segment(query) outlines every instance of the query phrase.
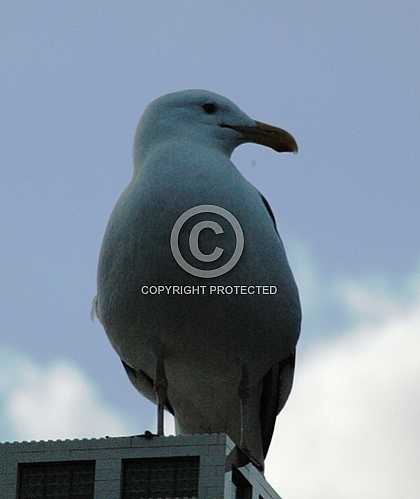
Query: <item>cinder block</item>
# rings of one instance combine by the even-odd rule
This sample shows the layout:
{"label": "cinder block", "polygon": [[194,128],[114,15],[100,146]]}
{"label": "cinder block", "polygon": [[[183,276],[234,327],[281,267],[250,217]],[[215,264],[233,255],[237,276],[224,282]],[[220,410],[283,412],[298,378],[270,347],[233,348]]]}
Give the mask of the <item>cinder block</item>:
{"label": "cinder block", "polygon": [[95,488],[94,499],[120,499],[121,489],[120,479],[114,480],[101,480],[95,481]]}

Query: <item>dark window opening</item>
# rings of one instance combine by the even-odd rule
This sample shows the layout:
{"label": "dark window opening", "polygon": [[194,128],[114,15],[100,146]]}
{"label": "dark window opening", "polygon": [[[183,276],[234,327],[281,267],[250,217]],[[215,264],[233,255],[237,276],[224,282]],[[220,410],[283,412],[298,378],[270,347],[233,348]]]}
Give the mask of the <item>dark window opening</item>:
{"label": "dark window opening", "polygon": [[199,466],[199,457],[194,456],[191,457],[153,458],[131,459],[123,460],[122,479],[122,499],[142,499],[167,498],[198,498]]}
{"label": "dark window opening", "polygon": [[94,499],[95,461],[66,461],[64,462],[42,463],[27,463],[18,465],[18,499]]}

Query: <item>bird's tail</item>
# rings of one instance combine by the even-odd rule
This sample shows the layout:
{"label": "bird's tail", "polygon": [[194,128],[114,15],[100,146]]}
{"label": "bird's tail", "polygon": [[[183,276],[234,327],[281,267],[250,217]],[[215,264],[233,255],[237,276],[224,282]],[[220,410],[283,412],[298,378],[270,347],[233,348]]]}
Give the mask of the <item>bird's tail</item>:
{"label": "bird's tail", "polygon": [[236,444],[229,454],[226,459],[225,466],[225,472],[230,472],[233,467],[239,468],[251,463],[259,470],[263,473],[264,471],[264,463],[261,463],[257,460],[250,454],[249,455],[247,451],[240,449]]}
{"label": "bird's tail", "polygon": [[97,296],[95,296],[92,300],[91,306],[90,317],[92,321],[93,322],[100,317],[98,317],[97,308]]}

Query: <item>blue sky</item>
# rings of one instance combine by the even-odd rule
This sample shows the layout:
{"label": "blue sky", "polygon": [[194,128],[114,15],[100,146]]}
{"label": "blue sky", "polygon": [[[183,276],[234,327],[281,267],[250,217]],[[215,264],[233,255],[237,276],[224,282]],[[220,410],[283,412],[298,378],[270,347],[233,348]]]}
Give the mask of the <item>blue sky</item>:
{"label": "blue sky", "polygon": [[[252,117],[289,129],[299,141],[300,155],[291,158],[254,145],[244,145],[234,153],[234,160],[243,174],[262,191],[271,204],[300,286],[305,312],[300,348],[304,373],[330,348],[340,357],[339,347],[363,329],[366,342],[400,317],[399,327],[413,340],[413,322],[403,321],[417,310],[420,234],[418,221],[420,175],[418,141],[420,120],[419,3],[414,1],[294,2],[172,2],[46,1],[3,1],[0,19],[0,51],[3,71],[0,162],[2,166],[0,225],[3,235],[1,247],[1,356],[4,360],[0,394],[0,440],[44,437],[45,425],[26,426],[19,418],[19,407],[42,410],[50,401],[36,395],[48,381],[67,379],[74,392],[74,406],[89,397],[97,401],[95,410],[104,417],[101,432],[141,431],[153,421],[154,409],[131,388],[100,326],[89,321],[90,302],[95,293],[96,264],[103,231],[114,202],[130,178],[133,131],[147,102],[164,93],[185,88],[205,88],[228,96]],[[57,434],[91,433],[92,427],[82,418],[79,426],[53,427]],[[410,377],[417,368],[403,361],[406,351],[401,343],[402,354],[391,362]],[[418,411],[418,394],[411,394],[407,411]],[[301,497],[283,478],[278,488],[291,487],[289,497]],[[384,356],[377,369],[387,370]],[[356,380],[352,370],[342,374]],[[76,391],[85,382],[87,392]],[[298,450],[307,455],[303,442]],[[415,479],[405,478],[405,487]]]}

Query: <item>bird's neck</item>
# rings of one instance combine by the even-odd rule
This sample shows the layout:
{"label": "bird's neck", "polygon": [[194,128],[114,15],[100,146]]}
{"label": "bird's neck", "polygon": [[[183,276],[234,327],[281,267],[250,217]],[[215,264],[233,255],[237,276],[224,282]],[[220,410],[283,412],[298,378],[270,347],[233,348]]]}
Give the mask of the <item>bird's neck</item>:
{"label": "bird's neck", "polygon": [[208,138],[205,140],[190,140],[190,138],[170,137],[164,141],[160,141],[158,144],[140,145],[137,149],[135,146],[133,155],[134,163],[134,175],[155,163],[156,158],[163,159],[168,165],[176,163],[180,166],[190,164],[201,164],[208,167],[214,162],[221,163],[230,162],[230,158],[236,145],[227,143],[216,138]]}

